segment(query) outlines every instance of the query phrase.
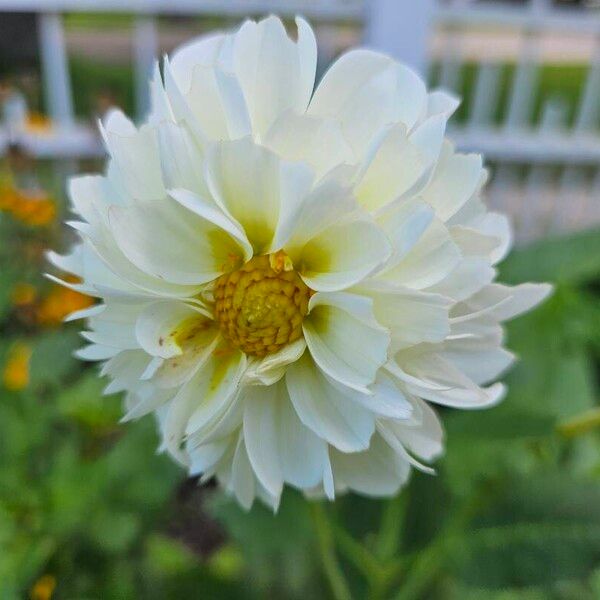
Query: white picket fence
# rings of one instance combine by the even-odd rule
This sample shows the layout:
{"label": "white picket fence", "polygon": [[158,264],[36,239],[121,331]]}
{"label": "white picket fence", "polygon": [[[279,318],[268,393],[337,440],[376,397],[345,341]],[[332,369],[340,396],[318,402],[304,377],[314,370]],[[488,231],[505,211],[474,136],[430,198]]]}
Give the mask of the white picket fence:
{"label": "white picket fence", "polygon": [[[459,91],[465,58],[463,54],[464,33],[477,28],[503,28],[517,33],[521,39],[502,124],[494,122],[503,70],[507,66],[494,59],[477,60],[476,75],[466,122],[451,128],[451,135],[462,150],[483,152],[495,168],[490,196],[493,203],[515,215],[519,238],[527,239],[551,232],[583,227],[600,221],[600,13],[580,7],[558,8],[548,0],[531,0],[518,5],[489,1],[449,0],[315,0],[0,0],[0,11],[32,11],[37,13],[46,105],[56,126],[52,135],[19,134],[21,140],[36,156],[52,158],[80,158],[100,155],[102,151],[94,131],[75,122],[62,16],[66,12],[104,11],[134,13],[132,36],[138,114],[143,114],[147,107],[147,78],[158,51],[158,18],[162,14],[244,16],[275,12],[288,17],[299,12],[315,22],[355,22],[364,28],[364,43],[394,55],[427,74],[430,44],[433,32],[442,37],[444,51],[439,70],[439,84]],[[567,122],[568,108],[560,97],[545,98],[538,123],[532,121],[541,61],[541,37],[555,32],[592,36],[596,47],[587,60],[589,67],[572,124]],[[0,151],[9,138],[0,128]]]}

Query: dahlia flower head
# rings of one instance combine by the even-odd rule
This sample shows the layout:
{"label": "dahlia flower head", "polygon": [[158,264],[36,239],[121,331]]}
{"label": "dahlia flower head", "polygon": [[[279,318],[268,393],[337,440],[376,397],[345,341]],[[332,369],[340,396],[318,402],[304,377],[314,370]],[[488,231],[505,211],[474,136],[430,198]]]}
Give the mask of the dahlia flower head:
{"label": "dahlia flower head", "polygon": [[504,386],[494,381],[514,359],[503,347],[502,322],[533,307],[549,293],[548,285],[525,284],[514,287],[494,283],[496,265],[508,251],[512,236],[506,217],[487,210],[480,196],[487,176],[480,155],[458,153],[445,136],[446,123],[459,102],[441,90],[429,93],[416,73],[382,53],[355,49],[338,58],[315,88],[317,46],[311,26],[298,17],[293,38],[273,15],[259,22],[247,21],[236,31],[205,36],[177,50],[152,77],[150,114],[140,128],[114,109],[100,126],[109,156],[105,175],[83,175],[70,180],[72,207],[82,219],[72,223],[81,240],[68,255],[49,254],[56,267],[81,279],[62,283],[102,301],[69,317],[87,319],[86,346],[76,353],[84,360],[103,362],[102,373],[110,378],[106,393],[125,392],[126,421],[154,413],[164,449],[193,474],[215,479],[247,509],[257,496],[276,510],[286,483],[310,496],[330,498],[349,489],[375,497],[396,494],[414,468],[431,473],[430,463],[443,452],[443,429],[433,405],[475,410],[495,405],[503,398]]}

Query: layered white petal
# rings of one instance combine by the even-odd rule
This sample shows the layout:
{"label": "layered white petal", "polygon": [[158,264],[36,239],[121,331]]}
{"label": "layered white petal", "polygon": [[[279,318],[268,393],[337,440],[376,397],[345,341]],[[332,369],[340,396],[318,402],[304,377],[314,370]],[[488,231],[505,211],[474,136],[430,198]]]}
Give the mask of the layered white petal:
{"label": "layered white petal", "polygon": [[327,448],[326,443],[302,423],[293,408],[284,383],[265,387],[254,386],[248,390],[244,399],[245,406],[244,417],[244,437],[249,458],[257,477],[270,494],[278,496],[281,492],[284,481],[301,488],[313,487],[320,483],[327,458]]}
{"label": "layered white petal", "polygon": [[317,435],[343,452],[353,452],[367,448],[374,429],[374,418],[372,412],[353,401],[344,391],[342,387],[336,385],[323,374],[306,352],[299,360],[290,366],[286,374],[286,384],[294,408],[303,424]]}
{"label": "layered white petal", "polygon": [[369,496],[389,496],[397,493],[400,487],[407,481],[410,471],[410,464],[389,446],[380,435],[376,433],[368,450],[362,452],[347,454],[331,449],[331,460],[335,479],[346,486],[359,493]]}
{"label": "layered white petal", "polygon": [[445,222],[454,215],[469,199],[477,189],[481,182],[486,176],[480,155],[470,154],[472,155],[457,154],[449,142],[445,141],[438,164],[428,185],[422,192],[422,198],[435,209],[437,217]]}
{"label": "layered white petal", "polygon": [[344,133],[357,155],[362,155],[372,140],[384,127],[394,123],[403,123],[409,130],[425,112],[427,103],[425,87],[420,78],[406,66],[397,63],[385,55],[366,50],[356,50],[349,52],[338,59],[326,73],[316,90],[310,104],[308,111],[312,115],[335,118],[341,123]]}
{"label": "layered white petal", "polygon": [[227,232],[218,225],[183,208],[171,199],[146,205],[132,205],[126,208],[112,206],[109,211],[110,224],[116,243],[125,256],[142,271],[173,283],[193,285],[208,282],[234,267],[248,257],[245,248]]}
{"label": "layered white petal", "polygon": [[362,280],[372,273],[390,257],[392,249],[388,240],[374,223],[362,219],[343,222],[327,227],[304,245],[300,251],[292,254],[294,264],[298,264],[301,277],[310,288],[319,291],[328,292],[342,290]]}
{"label": "layered white petal", "polygon": [[290,108],[301,114],[306,108],[313,90],[316,67],[316,42],[312,30],[304,20],[297,18],[298,34],[298,41],[294,42],[288,36],[282,23],[278,18],[271,16],[259,22],[246,21],[235,35],[233,55],[234,68],[246,101],[254,130],[259,137],[264,136],[278,116]]}
{"label": "layered white petal", "polygon": [[378,278],[397,285],[402,285],[414,289],[424,289],[440,283],[460,264],[461,254],[458,247],[453,241],[447,229],[442,222],[435,218],[406,254],[397,253],[394,263],[390,261]]}
{"label": "layered white petal", "polygon": [[303,331],[309,351],[318,367],[330,377],[347,386],[364,392],[375,379],[377,371],[387,360],[387,353],[390,340],[388,331],[378,323],[373,314],[373,303],[371,299],[354,294],[342,293],[317,293],[311,297],[309,304],[309,313],[303,324]]}
{"label": "layered white petal", "polygon": [[422,343],[438,343],[443,341],[450,331],[449,311],[453,303],[451,299],[437,294],[433,294],[380,282],[370,282],[354,288],[356,292],[367,296],[373,300],[373,312],[378,322],[391,331],[392,349],[394,351]]}

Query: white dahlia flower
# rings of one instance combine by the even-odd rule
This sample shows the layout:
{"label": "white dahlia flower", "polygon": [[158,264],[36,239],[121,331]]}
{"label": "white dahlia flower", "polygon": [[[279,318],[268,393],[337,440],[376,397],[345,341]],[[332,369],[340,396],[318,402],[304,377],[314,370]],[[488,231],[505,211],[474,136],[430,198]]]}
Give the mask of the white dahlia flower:
{"label": "white dahlia flower", "polygon": [[503,385],[493,382],[514,358],[504,349],[501,322],[533,307],[549,293],[548,285],[505,286],[494,282],[496,265],[511,245],[507,218],[486,210],[480,195],[487,176],[480,156],[459,154],[444,136],[446,124],[458,101],[443,92],[428,93],[417,74],[383,54],[359,49],[341,56],[314,89],[317,47],[310,25],[298,18],[296,40],[289,38],[279,18],[271,17],[259,22],[247,21],[235,32],[207,36],[177,50],[151,82],[152,110],[140,128],[115,109],[101,127],[110,158],[105,174],[72,179],[70,192],[81,241],[68,256],[50,255],[54,265],[82,279],[71,287],[102,299],[98,305],[71,316],[88,318],[87,346],[77,353],[83,360],[104,361],[102,372],[111,379],[106,392],[125,391],[127,420],[155,413],[164,448],[194,475],[213,476],[247,508],[257,496],[276,509],[285,484],[328,499],[348,489],[374,496],[395,494],[406,481],[412,466],[422,470],[443,451],[443,430],[432,404],[473,410],[494,405],[503,397]]}

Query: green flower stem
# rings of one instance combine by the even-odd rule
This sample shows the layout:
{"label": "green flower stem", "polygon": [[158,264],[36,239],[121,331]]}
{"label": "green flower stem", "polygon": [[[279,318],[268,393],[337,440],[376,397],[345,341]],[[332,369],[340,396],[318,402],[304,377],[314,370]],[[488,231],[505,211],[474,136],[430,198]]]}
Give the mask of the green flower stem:
{"label": "green flower stem", "polygon": [[352,596],[350,590],[336,556],[333,534],[333,530],[326,511],[322,503],[316,502],[311,502],[310,507],[311,513],[317,537],[318,548],[320,553],[322,568],[330,586],[333,596],[337,600],[352,600]]}
{"label": "green flower stem", "polygon": [[375,553],[381,561],[390,561],[396,554],[404,519],[404,515],[407,505],[408,487],[402,493],[388,500],[385,507],[382,515],[380,529],[376,540]]}
{"label": "green flower stem", "polygon": [[340,550],[349,562],[353,564],[358,571],[362,573],[371,584],[377,583],[386,577],[386,571],[366,547],[352,537],[346,530],[337,525],[334,530],[335,539]]}
{"label": "green flower stem", "polygon": [[454,541],[458,534],[466,528],[481,507],[485,496],[485,490],[479,490],[472,494],[449,519],[446,525],[430,545],[418,553],[405,571],[406,577],[402,583],[398,594],[394,596],[394,600],[415,600],[423,596],[428,587],[434,582],[442,569],[449,552],[453,546]]}

